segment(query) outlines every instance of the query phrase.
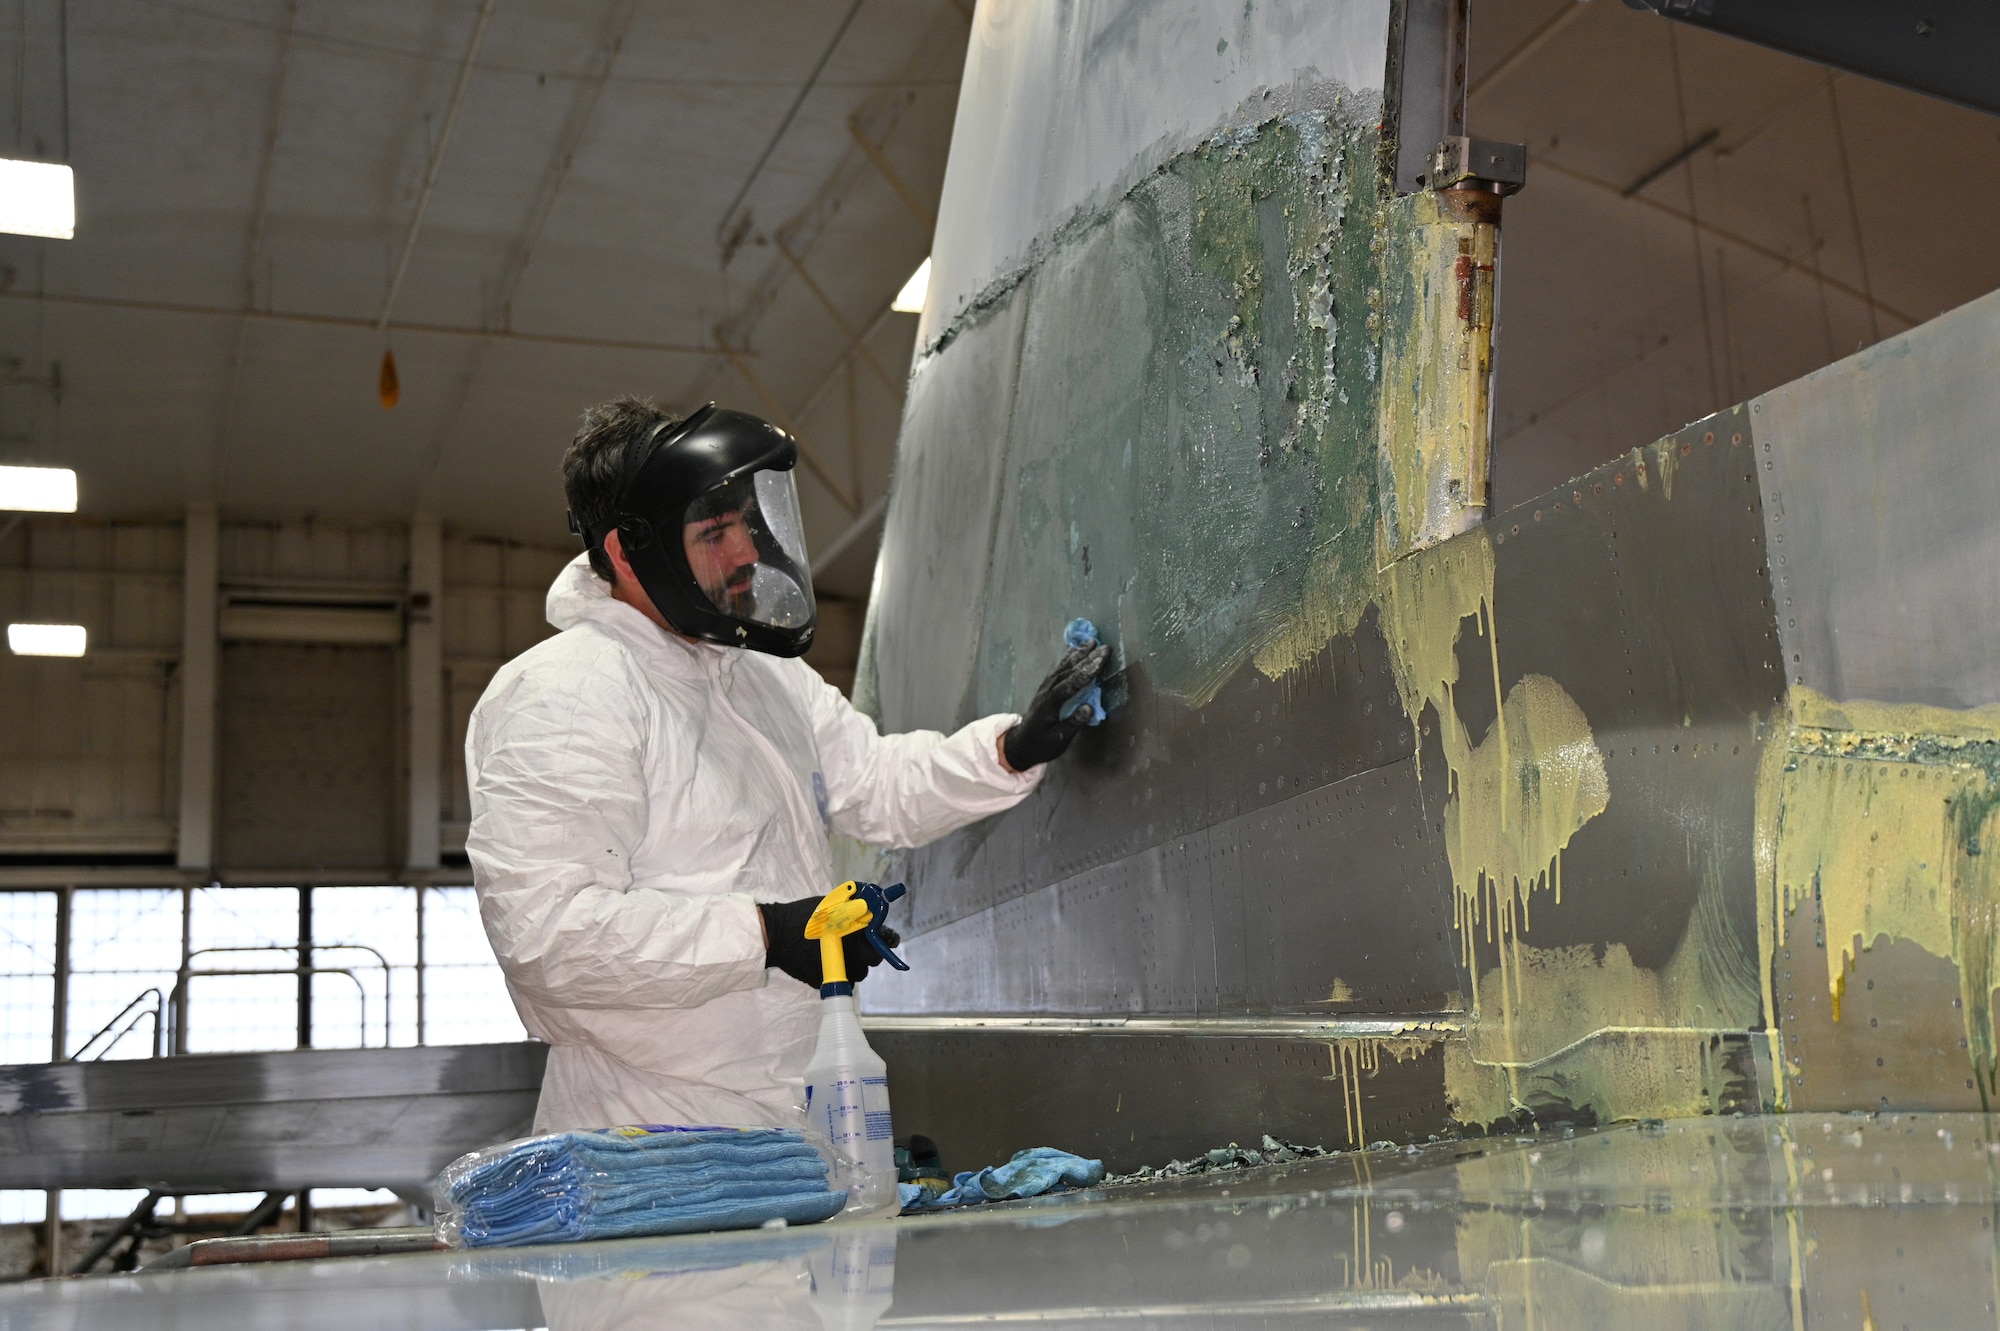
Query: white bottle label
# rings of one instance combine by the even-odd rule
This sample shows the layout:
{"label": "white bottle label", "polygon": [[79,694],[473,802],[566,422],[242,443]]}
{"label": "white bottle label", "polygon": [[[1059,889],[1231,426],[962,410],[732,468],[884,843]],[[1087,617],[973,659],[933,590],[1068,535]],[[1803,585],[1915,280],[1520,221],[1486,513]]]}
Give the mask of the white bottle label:
{"label": "white bottle label", "polygon": [[882,1077],[867,1077],[862,1082],[865,1129],[866,1139],[873,1142],[892,1140],[893,1134],[887,1080]]}
{"label": "white bottle label", "polygon": [[[861,1161],[868,1134],[867,1092],[861,1076],[836,1074],[830,1081],[808,1088],[808,1102],[818,1127],[825,1133],[830,1144],[851,1159]],[[886,1083],[883,1084],[883,1100],[886,1108]]]}

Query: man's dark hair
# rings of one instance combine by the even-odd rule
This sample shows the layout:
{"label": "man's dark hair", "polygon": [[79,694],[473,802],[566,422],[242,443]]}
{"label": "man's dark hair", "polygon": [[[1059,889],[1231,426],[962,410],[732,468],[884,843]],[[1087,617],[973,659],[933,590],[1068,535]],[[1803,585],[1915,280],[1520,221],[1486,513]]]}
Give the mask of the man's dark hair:
{"label": "man's dark hair", "polygon": [[[562,472],[568,509],[588,544],[590,532],[611,525],[628,451],[642,445],[653,428],[664,420],[676,425],[679,420],[646,399],[627,396],[589,408],[584,414],[581,427],[563,456]],[[605,581],[613,581],[614,571],[602,549],[594,545],[588,550],[592,569]]]}

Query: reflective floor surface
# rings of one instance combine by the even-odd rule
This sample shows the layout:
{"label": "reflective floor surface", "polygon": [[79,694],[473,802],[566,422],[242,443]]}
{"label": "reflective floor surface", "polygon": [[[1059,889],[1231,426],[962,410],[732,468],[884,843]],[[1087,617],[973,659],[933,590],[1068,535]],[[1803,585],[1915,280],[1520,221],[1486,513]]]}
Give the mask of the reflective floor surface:
{"label": "reflective floor surface", "polygon": [[197,1331],[267,1328],[585,1329],[675,1327],[840,1328],[1099,1323],[1145,1326],[1926,1328],[1995,1326],[2000,1292],[2000,1120],[1976,1113],[1690,1120],[1385,1151],[896,1221],[677,1239],[263,1265],[34,1283],[0,1291],[0,1328],[139,1327]]}

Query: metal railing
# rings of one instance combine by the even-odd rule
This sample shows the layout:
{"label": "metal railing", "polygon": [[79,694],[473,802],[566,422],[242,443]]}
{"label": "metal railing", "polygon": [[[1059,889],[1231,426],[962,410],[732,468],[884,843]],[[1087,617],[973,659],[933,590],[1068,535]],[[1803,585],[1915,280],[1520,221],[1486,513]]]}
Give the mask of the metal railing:
{"label": "metal railing", "polygon": [[[167,1003],[171,1035],[164,1048],[174,1054],[188,1054],[192,979],[240,976],[293,976],[308,980],[320,974],[341,974],[355,985],[360,1009],[358,1043],[361,1048],[369,1047],[368,993],[365,984],[352,966],[324,966],[312,963],[265,967],[195,967],[195,958],[213,954],[271,953],[298,955],[302,950],[296,946],[258,945],[195,949],[186,955]],[[311,945],[303,950],[311,955],[347,951],[368,953],[383,975],[382,1048],[391,1045],[393,1033],[393,969],[379,950],[362,944]]]}
{"label": "metal railing", "polygon": [[[67,1056],[67,1061],[75,1062],[100,1060],[108,1056],[121,1040],[147,1018],[151,1018],[153,1043],[152,1057],[159,1057],[163,1052],[163,1013],[166,1001],[158,987],[150,987],[138,994],[75,1051]],[[108,1035],[110,1039],[94,1055],[91,1048]],[[142,1006],[149,997],[153,1001],[150,1007]]]}

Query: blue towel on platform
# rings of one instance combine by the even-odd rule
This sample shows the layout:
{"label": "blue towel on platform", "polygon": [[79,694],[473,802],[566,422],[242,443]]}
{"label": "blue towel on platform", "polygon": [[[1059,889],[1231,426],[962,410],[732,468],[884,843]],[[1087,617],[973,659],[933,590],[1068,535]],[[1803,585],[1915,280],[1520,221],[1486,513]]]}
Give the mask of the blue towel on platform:
{"label": "blue towel on platform", "polygon": [[1037,1196],[1059,1187],[1073,1188],[1093,1186],[1103,1180],[1105,1170],[1101,1160],[1086,1159],[1051,1147],[1037,1147],[1018,1152],[1004,1165],[956,1174],[953,1187],[932,1201],[923,1201],[924,1189],[916,1184],[899,1184],[900,1201],[907,1210],[928,1210]]}
{"label": "blue towel on platform", "polygon": [[847,1194],[829,1189],[824,1159],[794,1130],[646,1126],[551,1134],[465,1157],[443,1171],[436,1188],[439,1214],[457,1229],[457,1240],[469,1248],[748,1228],[779,1218],[796,1225],[826,1220],[843,1208]]}

